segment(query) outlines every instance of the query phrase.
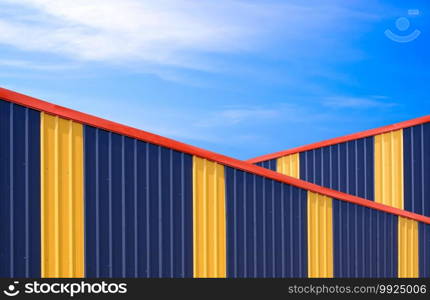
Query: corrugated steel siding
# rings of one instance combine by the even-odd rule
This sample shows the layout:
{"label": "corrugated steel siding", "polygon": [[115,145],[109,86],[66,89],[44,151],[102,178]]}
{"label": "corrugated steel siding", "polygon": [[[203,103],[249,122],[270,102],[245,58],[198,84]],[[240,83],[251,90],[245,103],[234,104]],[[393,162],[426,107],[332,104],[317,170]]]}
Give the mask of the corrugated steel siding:
{"label": "corrugated steel siding", "polygon": [[333,278],[333,221],[332,214],[333,210],[332,205],[332,199],[328,197],[319,194],[308,192],[308,214],[307,218],[308,224],[308,273],[310,278]]}
{"label": "corrugated steel siding", "polygon": [[194,235],[194,277],[199,278],[226,278],[226,223],[224,166],[198,157],[193,157],[193,213]]}
{"label": "corrugated steel siding", "polygon": [[368,278],[397,277],[397,262],[398,258],[397,253],[397,229],[398,224],[396,216],[354,204],[334,199],[333,203],[334,259],[334,277],[359,278],[363,277]]}
{"label": "corrugated steel siding", "polygon": [[340,144],[329,146],[300,153],[300,178],[309,182],[364,198],[370,200],[374,200],[374,146],[373,137],[360,139]]}
{"label": "corrugated steel siding", "polygon": [[39,112],[0,100],[0,189],[1,193],[0,204],[0,277],[40,277],[40,116]]}
{"label": "corrugated steel siding", "polygon": [[192,206],[192,156],[88,126],[85,126],[84,132],[85,150],[85,179],[86,263],[86,277],[193,277]]}
{"label": "corrugated steel siding", "polygon": [[42,113],[41,118],[41,201],[41,215],[42,229],[41,233],[42,243],[42,277],[84,277],[84,235],[83,180],[83,129],[81,124]]}
{"label": "corrugated steel siding", "polygon": [[419,223],[419,271],[420,277],[425,278],[430,278],[430,226],[429,224]]}
{"label": "corrugated steel siding", "polygon": [[403,129],[404,147],[404,208],[409,211],[427,216],[430,216],[430,143],[430,123],[416,126],[409,128]]}
{"label": "corrugated steel siding", "polygon": [[227,272],[229,277],[307,277],[307,191],[256,175],[226,167],[227,232]]}
{"label": "corrugated steel siding", "polygon": [[398,130],[375,136],[375,202],[402,209],[404,208],[403,196],[403,130]]}
{"label": "corrugated steel siding", "polygon": [[281,173],[282,174],[296,178],[300,178],[300,157],[299,153],[295,153],[297,154],[293,154],[282,157],[277,159],[277,171]]}
{"label": "corrugated steel siding", "polygon": [[418,222],[408,219],[402,217],[398,217],[398,278],[417,278],[419,275],[419,261],[418,254],[419,256],[418,235]]}
{"label": "corrugated steel siding", "polygon": [[277,171],[277,161],[276,159],[272,159],[272,160],[265,161],[256,163],[256,165],[273,171]]}

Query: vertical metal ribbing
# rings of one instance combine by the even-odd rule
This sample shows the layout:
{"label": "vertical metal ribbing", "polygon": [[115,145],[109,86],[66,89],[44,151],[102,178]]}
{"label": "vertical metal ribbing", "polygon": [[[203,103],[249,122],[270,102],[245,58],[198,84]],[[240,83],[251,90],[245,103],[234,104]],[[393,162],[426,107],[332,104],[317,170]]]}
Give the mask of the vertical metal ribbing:
{"label": "vertical metal ribbing", "polygon": [[99,173],[99,131],[96,131],[95,134],[96,141],[95,142],[95,155],[96,159],[95,164],[96,167],[95,172],[95,203],[96,208],[95,211],[95,233],[96,241],[95,245],[96,255],[96,263],[95,261],[96,269],[96,277],[100,277],[100,233],[99,235],[100,229],[100,218],[99,214],[100,210],[100,206]]}
{"label": "vertical metal ribbing", "polygon": [[193,201],[194,205],[193,209],[194,229],[194,277],[225,277],[226,253],[225,240],[226,238],[225,225],[226,213],[225,215],[224,167],[216,163],[197,157],[193,157],[193,180],[194,190]]}
{"label": "vertical metal ribbing", "polygon": [[139,273],[138,266],[139,266],[138,245],[139,241],[138,236],[139,238],[138,231],[139,231],[138,224],[138,194],[137,189],[138,185],[137,164],[137,140],[133,140],[133,173],[134,179],[133,177],[134,187],[133,194],[134,201],[133,205],[134,209],[134,215],[133,213],[134,219],[134,263],[135,261],[134,268],[134,277],[138,278],[139,274],[138,271]]}
{"label": "vertical metal ribbing", "polygon": [[254,259],[253,257],[254,266],[253,271],[254,271],[253,275],[254,277],[258,277],[257,272],[258,274],[258,267],[257,269],[258,264],[257,247],[257,197],[256,176],[253,176],[253,222],[254,242]]}
{"label": "vertical metal ribbing", "polygon": [[54,244],[54,273],[50,276],[55,277],[59,277],[60,269],[60,263],[59,259],[60,253],[60,249],[59,240],[60,236],[59,227],[59,209],[60,211],[59,202],[59,158],[59,126],[58,117],[55,117],[54,130],[54,200],[53,198],[54,203],[53,207],[54,211],[54,239],[55,237]]}
{"label": "vertical metal ribbing", "polygon": [[271,209],[272,209],[271,213],[272,225],[271,223],[272,245],[272,254],[271,252],[272,260],[272,272],[271,277],[275,277],[275,265],[276,259],[275,261],[276,256],[275,235],[275,220],[276,216],[275,211],[275,181],[271,180],[271,188],[272,192],[271,197]]}
{"label": "vertical metal ribbing", "polygon": [[162,203],[163,199],[162,198],[162,190],[163,184],[161,174],[162,176],[162,158],[161,151],[162,151],[161,147],[157,147],[158,157],[158,212],[158,232],[159,236],[158,241],[158,250],[160,254],[159,257],[159,262],[158,266],[159,268],[158,273],[158,277],[162,278],[163,274],[163,255],[161,255],[161,253],[163,253],[163,221],[162,211],[163,213]]}
{"label": "vertical metal ribbing", "polygon": [[[421,183],[422,197],[421,201],[422,211],[424,215],[428,215],[426,213],[426,207],[430,206],[426,203],[427,196],[426,198],[425,187],[425,180],[429,178],[426,178],[426,168],[424,167],[425,153],[425,142],[424,129],[424,125],[421,125],[421,142],[422,140],[421,147],[421,161],[422,165],[421,172]],[[430,125],[425,125],[428,126]]]}
{"label": "vertical metal ribbing", "polygon": [[73,180],[74,176],[73,155],[73,122],[70,120],[68,120],[68,146],[68,170],[69,174],[68,181],[68,196],[69,200],[67,204],[68,204],[68,209],[70,213],[69,223],[68,225],[69,229],[69,234],[68,238],[69,242],[69,249],[65,249],[67,260],[68,258],[68,273],[67,271],[69,277],[73,277],[76,269],[75,265],[74,248],[75,250],[74,239],[76,234],[73,229],[74,219],[74,200],[73,202],[74,197]]}
{"label": "vertical metal ribbing", "polygon": [[15,277],[15,273],[14,264],[15,260],[14,253],[14,242],[15,244],[14,237],[15,239],[14,226],[15,221],[14,218],[14,165],[13,167],[14,158],[14,109],[13,111],[14,106],[10,104],[10,129],[9,133],[10,143],[10,147],[9,151],[10,155],[9,169],[10,183],[10,196],[9,200],[10,204],[10,245],[10,271],[11,277]]}
{"label": "vertical metal ribbing", "polygon": [[305,240],[307,235],[306,230],[306,195],[305,191],[263,177],[238,170],[234,168],[226,167],[226,192],[228,227],[227,225],[228,247],[228,273],[230,277],[306,277],[306,261],[301,259],[307,257],[306,253],[307,249]]}
{"label": "vertical metal ribbing", "polygon": [[286,265],[285,260],[286,262],[285,251],[285,219],[284,215],[285,209],[285,201],[286,201],[285,197],[285,193],[283,188],[281,188],[281,200],[280,198],[281,204],[281,252],[282,250],[281,259],[281,266],[282,264],[281,272],[281,276],[285,278],[286,276]]}
{"label": "vertical metal ribbing", "polygon": [[82,126],[72,121],[42,113],[41,126],[42,133],[41,156],[41,187],[41,215],[42,219],[41,226],[43,244],[42,249],[42,277],[84,277],[84,252],[83,247],[84,233],[83,222],[84,214],[82,189],[83,183],[83,159]]}
{"label": "vertical metal ribbing", "polygon": [[394,141],[393,132],[391,132],[389,133],[390,143],[390,154],[389,158],[392,172],[390,178],[391,183],[390,188],[391,192],[390,190],[391,200],[392,198],[391,206],[392,206],[396,207],[396,203],[394,198],[395,192],[395,179],[393,175],[396,173],[396,163],[395,158],[396,160],[394,146]]}
{"label": "vertical metal ribbing", "polygon": [[[234,172],[233,195],[233,200],[232,198],[233,204],[233,209],[234,215],[237,215],[237,171],[235,168]],[[235,264],[233,277],[237,277],[238,276],[237,272],[238,268],[238,249],[239,248],[235,247],[234,252],[234,264]],[[233,225],[233,239],[237,244],[238,238],[238,225],[237,220],[234,220]]]}
{"label": "vertical metal ribbing", "polygon": [[[109,238],[109,276],[113,278],[113,184],[114,186],[113,178],[112,163],[113,165],[112,146],[113,148],[112,141],[112,134],[110,131],[108,134],[108,196],[109,200],[108,213],[108,224],[109,230],[108,234]],[[101,226],[98,230],[104,230]],[[100,258],[100,253],[99,256]]]}
{"label": "vertical metal ribbing", "polygon": [[0,202],[0,278],[32,278],[41,276],[41,260],[40,253],[42,240],[40,236],[41,228],[40,219],[41,215],[40,206],[40,174],[40,143],[41,139],[40,132],[40,112],[5,101],[0,100],[0,189],[3,198]]}
{"label": "vertical metal ribbing", "polygon": [[121,241],[122,249],[121,253],[122,257],[121,256],[122,264],[122,277],[126,277],[126,235],[125,214],[126,206],[125,200],[126,202],[125,195],[125,151],[124,146],[125,148],[124,141],[125,137],[121,135],[121,234],[122,232]]}
{"label": "vertical metal ribbing", "polygon": [[169,277],[173,278],[174,268],[174,255],[173,251],[174,241],[173,237],[174,231],[174,222],[175,218],[173,212],[173,152],[169,150],[169,187],[170,191],[169,198],[169,204],[170,212],[169,210],[170,222],[170,237],[169,235],[170,243],[170,250],[169,248],[170,256],[170,272]]}
{"label": "vertical metal ribbing", "polygon": [[[247,217],[246,208],[246,201],[243,201],[243,207],[241,208],[243,211],[244,216],[245,216],[242,221],[243,223],[243,246],[245,250],[247,246],[247,240],[246,215]],[[247,262],[247,252],[246,250],[243,254],[244,275],[246,277],[248,277]],[[243,182],[244,180],[243,189],[243,194],[244,199],[247,199],[246,188],[246,173],[244,173],[243,176]]]}
{"label": "vertical metal ribbing", "polygon": [[30,245],[29,234],[30,230],[29,219],[30,214],[29,213],[29,207],[30,203],[29,198],[29,111],[30,110],[26,109],[25,114],[25,135],[24,139],[25,139],[24,145],[25,157],[25,222],[25,254],[26,258],[25,265],[25,276],[30,278],[30,251],[29,249]]}
{"label": "vertical metal ribbing", "polygon": [[312,192],[308,192],[308,276],[312,278],[315,277],[327,277],[329,278],[333,276],[333,244],[332,199]]}
{"label": "vertical metal ribbing", "polygon": [[186,247],[189,246],[185,244],[185,191],[185,184],[184,179],[185,175],[184,156],[183,152],[181,155],[181,180],[180,178],[181,186],[181,251],[182,255],[181,260],[181,270],[185,277],[186,267],[185,259]]}
{"label": "vertical metal ribbing", "polygon": [[149,158],[149,144],[145,144],[146,152],[145,150],[146,156],[146,168],[145,172],[146,178],[146,217],[146,240],[147,248],[146,257],[147,275],[148,279],[150,277],[152,272],[151,267],[150,260],[151,262],[151,231],[150,220],[151,216],[150,211],[150,197],[149,188],[150,184],[149,180],[150,176],[149,168],[150,170],[149,163],[150,159]]}
{"label": "vertical metal ribbing", "polygon": [[[219,174],[218,173],[218,168],[216,164],[214,168],[214,173],[212,185],[214,186],[214,194],[212,215],[213,221],[213,230],[217,231],[219,230],[217,222],[218,220],[218,213],[219,213],[218,209],[217,200],[219,196],[218,193],[218,182],[217,182]],[[211,245],[214,250],[213,255],[213,261],[211,262],[213,265],[213,270],[214,274],[218,274],[219,270],[218,265],[219,258],[218,247],[218,240],[219,240],[218,236],[214,235],[211,240],[212,240],[212,245]],[[210,214],[210,211],[207,212]],[[209,217],[208,220],[210,220]]]}
{"label": "vertical metal ribbing", "polygon": [[[267,271],[267,250],[266,224],[266,218],[267,212],[266,207],[267,203],[266,194],[266,181],[264,177],[262,180],[263,184],[262,185],[262,194],[263,210],[262,214],[263,216],[262,220],[263,228],[262,232],[263,236],[263,276],[266,277],[268,276]],[[236,212],[235,215],[237,215]]]}
{"label": "vertical metal ribbing", "polygon": [[208,244],[207,246],[208,240],[207,234],[208,224],[207,226],[208,213],[209,213],[207,208],[208,196],[208,192],[207,183],[208,179],[207,168],[207,160],[203,160],[203,194],[204,199],[202,203],[202,207],[203,213],[202,213],[203,235],[203,255],[202,253],[203,259],[203,275],[204,277],[208,277]]}
{"label": "vertical metal ribbing", "polygon": [[94,161],[94,155],[99,156],[96,171],[94,167],[86,169],[86,201],[87,205],[86,220],[87,232],[91,234],[86,239],[86,251],[91,254],[86,260],[89,277],[190,277],[192,273],[192,228],[191,224],[192,200],[192,157],[164,148],[92,127],[86,125],[86,162]]}

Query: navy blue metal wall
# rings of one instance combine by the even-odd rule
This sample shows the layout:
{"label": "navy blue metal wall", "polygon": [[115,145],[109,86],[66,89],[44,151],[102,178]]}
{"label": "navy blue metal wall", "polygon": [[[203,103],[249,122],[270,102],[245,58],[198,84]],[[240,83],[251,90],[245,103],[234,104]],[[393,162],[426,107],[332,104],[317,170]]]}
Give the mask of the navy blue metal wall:
{"label": "navy blue metal wall", "polygon": [[347,278],[352,277],[356,278],[361,277],[374,278],[389,277],[397,277],[398,267],[398,254],[397,250],[398,246],[398,218],[397,216],[350,203],[333,199],[333,229],[334,251],[334,276]]}
{"label": "navy blue metal wall", "polygon": [[265,161],[256,163],[256,165],[264,168],[269,169],[273,171],[277,171],[277,159],[273,159],[271,160]]}
{"label": "navy blue metal wall", "polygon": [[426,278],[430,278],[430,224],[418,223],[419,229],[419,269],[420,277]]}
{"label": "navy blue metal wall", "polygon": [[430,195],[430,123],[416,126],[409,128],[405,128],[403,132],[404,140],[404,205],[406,210],[427,216],[430,216],[430,203],[429,199]]}
{"label": "navy blue metal wall", "polygon": [[364,198],[370,200],[374,200],[374,137],[361,139],[307,151],[300,153],[300,178],[309,182],[336,190]]}
{"label": "navy blue metal wall", "polygon": [[226,167],[226,203],[227,225],[227,277],[307,277],[307,191],[256,175]]}
{"label": "navy blue metal wall", "polygon": [[0,277],[40,277],[40,141],[40,113],[24,107],[0,100],[0,213]]}
{"label": "navy blue metal wall", "polygon": [[193,277],[192,204],[192,156],[85,125],[85,167],[86,273],[86,277]]}

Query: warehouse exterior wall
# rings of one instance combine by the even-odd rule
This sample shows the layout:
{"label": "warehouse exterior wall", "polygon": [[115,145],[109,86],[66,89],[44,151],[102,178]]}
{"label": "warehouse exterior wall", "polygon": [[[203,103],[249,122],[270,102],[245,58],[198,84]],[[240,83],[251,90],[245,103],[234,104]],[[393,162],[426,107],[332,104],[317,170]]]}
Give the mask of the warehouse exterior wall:
{"label": "warehouse exterior wall", "polygon": [[393,215],[335,199],[333,202],[333,226],[334,248],[334,276],[346,278],[378,278],[397,277],[398,273],[398,242],[398,217]]}
{"label": "warehouse exterior wall", "polygon": [[256,163],[256,165],[274,171],[278,170],[277,169],[277,160],[275,159],[271,160],[270,160],[259,163]]}
{"label": "warehouse exterior wall", "polygon": [[194,277],[199,278],[203,278],[207,277],[214,278],[226,278],[226,222],[225,183],[224,166],[208,160],[194,156],[193,159],[193,221],[194,227],[193,234],[194,256]]}
{"label": "warehouse exterior wall", "polygon": [[62,277],[84,277],[84,219],[83,215],[84,209],[83,180],[83,129],[81,124],[54,116],[41,113],[41,248],[42,262],[41,271],[42,277],[51,277],[55,278]]}
{"label": "warehouse exterior wall", "polygon": [[307,277],[307,191],[253,174],[232,168],[226,167],[227,234],[227,263],[228,277],[236,278],[247,277]]}
{"label": "warehouse exterior wall", "polygon": [[85,126],[85,162],[86,244],[86,277],[193,277],[192,205],[192,156],[89,126]]}
{"label": "warehouse exterior wall", "polygon": [[[105,126],[108,121],[91,122],[90,116],[74,115],[53,105],[40,112],[1,100],[0,154],[1,174],[0,178],[2,225],[0,250],[5,263],[0,266],[2,274],[6,277],[276,277],[359,277],[366,272],[376,276],[405,277],[428,276],[429,218],[319,187],[297,179],[261,169],[251,165],[146,133],[141,138],[138,131],[124,130],[117,124]],[[362,273],[352,272],[353,265],[359,262],[360,243],[354,243],[354,238],[370,241],[372,252],[366,252]],[[111,127],[110,131],[97,126]]]}
{"label": "warehouse exterior wall", "polygon": [[430,216],[430,161],[430,123],[423,124],[404,129],[404,205],[406,210],[427,216]]}
{"label": "warehouse exterior wall", "polygon": [[40,277],[41,262],[40,257],[40,145],[40,112],[0,100],[0,277]]}
{"label": "warehouse exterior wall", "polygon": [[428,224],[423,223],[419,223],[419,259],[419,274],[421,278],[430,278],[430,225]]}
{"label": "warehouse exterior wall", "polygon": [[[277,160],[276,171],[286,175],[296,177],[296,173],[287,168],[292,157],[299,154],[300,179],[326,187],[370,200],[383,204],[426,216],[430,216],[430,187],[427,183],[430,179],[430,128],[430,124],[426,119],[425,123],[377,134],[370,136],[337,143],[323,146],[305,146],[306,150],[290,153],[276,157],[266,161],[250,160],[264,167],[269,166],[273,171],[273,160]],[[267,156],[276,156],[276,154]]]}

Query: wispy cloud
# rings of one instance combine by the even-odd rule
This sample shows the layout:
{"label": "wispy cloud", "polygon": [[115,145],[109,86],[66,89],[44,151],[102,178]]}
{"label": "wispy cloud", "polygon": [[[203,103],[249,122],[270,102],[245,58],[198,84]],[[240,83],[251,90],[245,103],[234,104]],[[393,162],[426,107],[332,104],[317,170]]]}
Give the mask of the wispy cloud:
{"label": "wispy cloud", "polygon": [[392,107],[398,105],[386,97],[382,96],[358,97],[348,97],[338,96],[336,97],[331,97],[325,98],[322,102],[323,105],[327,107],[334,108],[360,109],[379,108],[387,108]]}
{"label": "wispy cloud", "polygon": [[67,70],[74,69],[78,68],[78,65],[74,64],[47,64],[37,63],[30,61],[24,60],[4,59],[0,59],[0,66],[21,69],[27,69],[45,71],[50,71]]}
{"label": "wispy cloud", "polygon": [[297,42],[305,40],[317,40],[330,37],[345,19],[372,19],[373,15],[361,13],[341,6],[340,1],[334,0],[329,4],[320,4],[316,1],[311,1],[305,5],[300,1],[293,1],[288,4],[268,2],[261,3],[233,0],[210,1],[164,0],[155,1],[145,0],[91,0],[24,0],[18,1],[0,0],[0,43],[28,51],[46,52],[79,60],[115,63],[135,61],[157,64],[202,69],[210,68],[208,60],[198,59],[201,53],[237,53],[264,48],[266,42],[275,39],[285,39],[290,42],[289,53],[303,53]]}

